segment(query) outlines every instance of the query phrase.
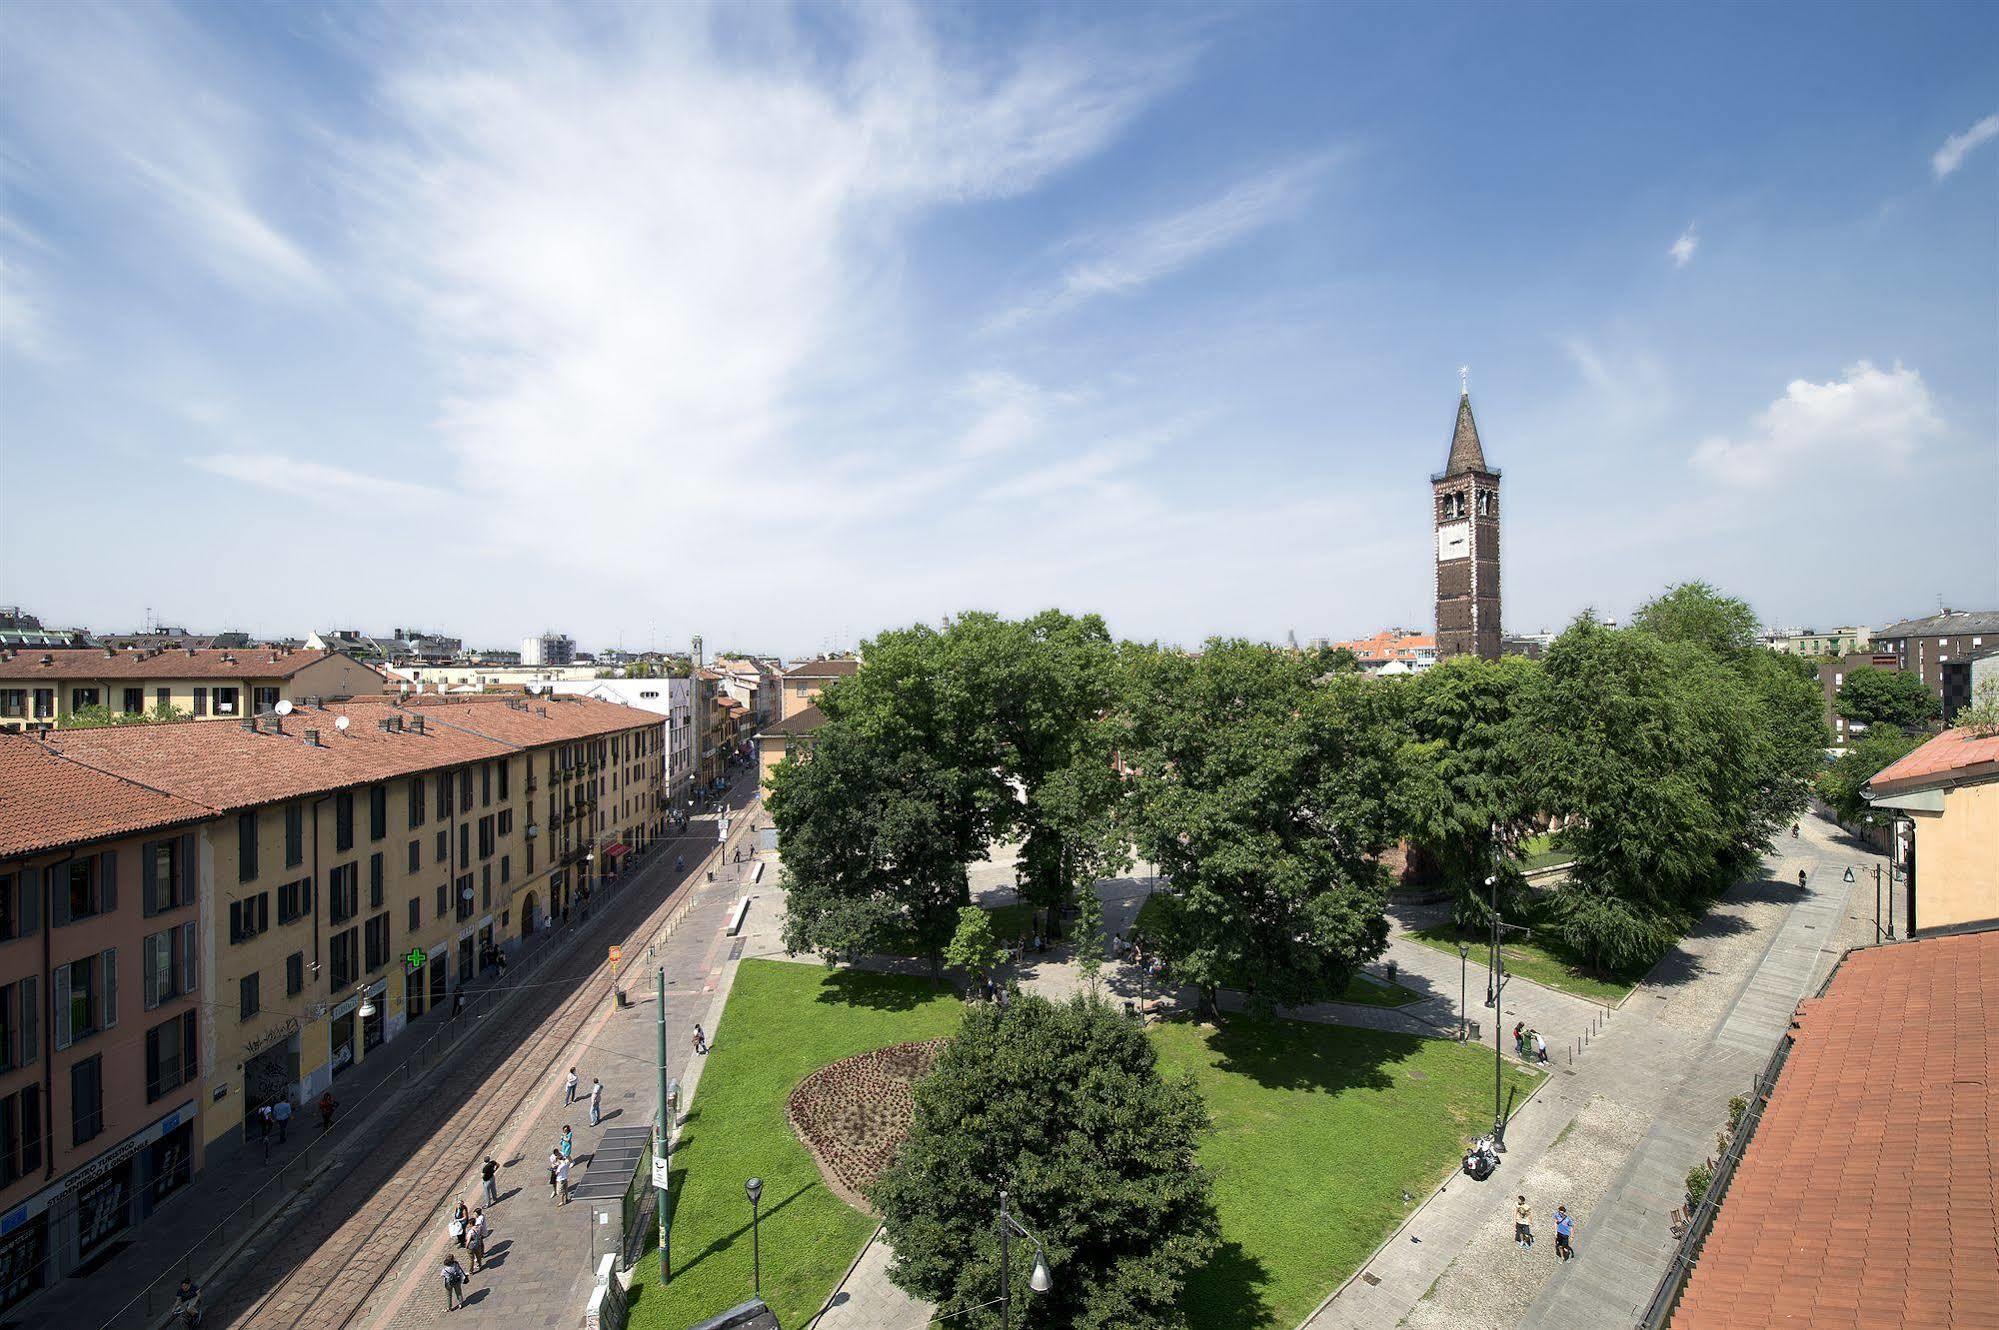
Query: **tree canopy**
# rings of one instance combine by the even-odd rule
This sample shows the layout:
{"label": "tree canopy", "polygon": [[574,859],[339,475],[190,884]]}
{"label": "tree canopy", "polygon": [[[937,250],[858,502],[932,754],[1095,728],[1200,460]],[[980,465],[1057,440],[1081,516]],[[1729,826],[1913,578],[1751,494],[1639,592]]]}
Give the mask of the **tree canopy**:
{"label": "tree canopy", "polygon": [[1855,741],[1820,775],[1817,785],[1819,794],[1840,822],[1849,825],[1876,825],[1888,820],[1886,815],[1875,812],[1864,796],[1864,788],[1872,777],[1923,743],[1924,739],[1892,727],[1871,729]]}
{"label": "tree canopy", "polygon": [[1835,699],[1835,709],[1848,720],[1868,726],[1886,725],[1912,732],[1933,722],[1940,716],[1940,702],[1918,675],[1908,671],[1885,669],[1866,664],[1847,673]]}
{"label": "tree canopy", "polygon": [[997,1326],[1000,1248],[996,1222],[1000,1190],[1008,1190],[1010,1209],[1045,1245],[1054,1283],[1046,1294],[1028,1293],[1033,1247],[1017,1237],[1012,1244],[1013,1325],[1067,1330],[1178,1330],[1187,1323],[1178,1303],[1187,1277],[1217,1248],[1218,1228],[1195,1151],[1209,1121],[1191,1078],[1163,1079],[1141,1024],[1084,995],[1062,1004],[1022,995],[1005,1005],[977,1004],[914,1092],[915,1120],[893,1163],[870,1191],[895,1253],[889,1275],[897,1285],[951,1313],[950,1326]]}

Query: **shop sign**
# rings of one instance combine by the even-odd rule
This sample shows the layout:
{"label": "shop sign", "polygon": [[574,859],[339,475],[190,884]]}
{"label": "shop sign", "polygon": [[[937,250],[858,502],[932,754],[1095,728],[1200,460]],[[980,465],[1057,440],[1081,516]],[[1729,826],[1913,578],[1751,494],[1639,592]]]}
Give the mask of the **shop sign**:
{"label": "shop sign", "polygon": [[252,1057],[267,1047],[281,1040],[287,1039],[299,1031],[300,1025],[297,1017],[290,1017],[281,1023],[257,1038],[246,1043],[243,1049],[245,1059]]}

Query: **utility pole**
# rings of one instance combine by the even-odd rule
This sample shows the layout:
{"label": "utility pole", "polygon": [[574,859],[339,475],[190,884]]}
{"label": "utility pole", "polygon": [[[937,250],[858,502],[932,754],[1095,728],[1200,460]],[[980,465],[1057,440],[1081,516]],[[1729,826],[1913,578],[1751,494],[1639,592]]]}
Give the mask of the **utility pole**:
{"label": "utility pole", "polygon": [[671,1277],[670,1242],[669,1180],[673,1110],[668,1077],[664,981],[663,966],[656,969],[656,1010],[658,1102],[654,1165],[654,1178],[659,1225],[660,1274],[663,1283]]}

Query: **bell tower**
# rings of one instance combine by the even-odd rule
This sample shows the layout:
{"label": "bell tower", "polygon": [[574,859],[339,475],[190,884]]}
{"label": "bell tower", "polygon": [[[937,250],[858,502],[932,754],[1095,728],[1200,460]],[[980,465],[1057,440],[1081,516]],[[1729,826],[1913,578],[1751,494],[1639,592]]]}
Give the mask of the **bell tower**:
{"label": "bell tower", "polygon": [[1434,522],[1436,541],[1436,634],[1438,659],[1467,653],[1494,660],[1501,654],[1499,499],[1501,472],[1487,465],[1468,398],[1468,370],[1461,370],[1461,395],[1446,468],[1432,476]]}

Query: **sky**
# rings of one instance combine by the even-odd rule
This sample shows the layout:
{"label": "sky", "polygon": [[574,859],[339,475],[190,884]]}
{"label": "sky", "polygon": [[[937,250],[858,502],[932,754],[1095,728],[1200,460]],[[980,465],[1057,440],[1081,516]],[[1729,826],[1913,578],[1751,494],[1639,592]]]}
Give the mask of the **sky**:
{"label": "sky", "polygon": [[56,622],[124,632],[144,619],[278,635],[413,625],[497,647],[550,627],[591,646],[732,648],[804,655],[968,609],[1094,611],[1134,639],[1337,637],[1432,624],[1431,473],[1444,465],[1464,366],[1488,461],[1503,470],[1503,588],[1508,631],[1557,628],[1585,607],[1616,618],[1673,582],[1703,577],[1750,601],[1768,625],[1874,623],[1999,599],[1999,5],[1108,5],[107,5],[21,2],[0,11],[0,597]]}

